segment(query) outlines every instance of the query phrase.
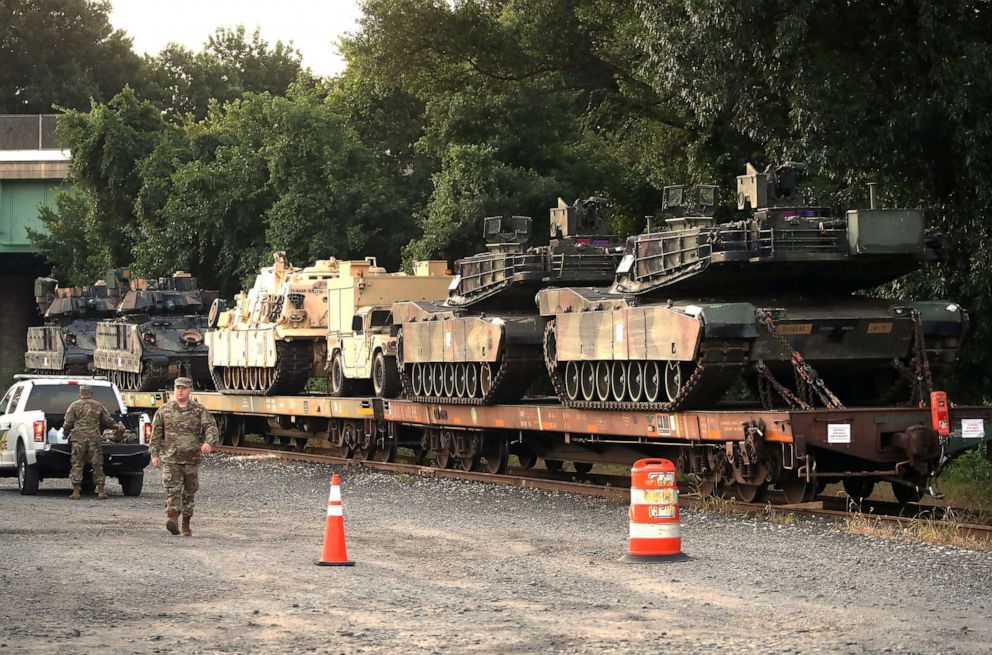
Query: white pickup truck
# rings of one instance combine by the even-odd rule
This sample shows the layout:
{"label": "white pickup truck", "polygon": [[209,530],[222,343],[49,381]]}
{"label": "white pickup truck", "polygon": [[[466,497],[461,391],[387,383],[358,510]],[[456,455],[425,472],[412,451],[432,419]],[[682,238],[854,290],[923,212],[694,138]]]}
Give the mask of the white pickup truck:
{"label": "white pickup truck", "polygon": [[[81,376],[16,375],[15,382],[0,401],[0,477],[17,477],[20,494],[35,495],[40,481],[47,478],[65,478],[69,476],[71,461],[71,445],[62,430],[65,412],[71,402],[79,398],[78,385],[82,383],[91,385],[94,398],[103,404],[114,419],[119,420],[138,435],[138,443],[103,443],[104,470],[106,477],[117,477],[126,496],[139,496],[143,485],[143,472],[150,460],[148,445],[151,425],[146,415],[129,414],[116,387],[106,379]],[[91,492],[93,486],[92,473],[87,466],[83,482],[84,491]]]}

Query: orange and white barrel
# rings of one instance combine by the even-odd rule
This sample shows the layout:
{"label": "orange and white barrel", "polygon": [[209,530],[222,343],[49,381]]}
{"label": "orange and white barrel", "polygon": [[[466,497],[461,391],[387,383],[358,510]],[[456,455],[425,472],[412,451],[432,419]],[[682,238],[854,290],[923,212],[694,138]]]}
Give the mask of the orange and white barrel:
{"label": "orange and white barrel", "polygon": [[637,562],[662,561],[685,558],[681,549],[681,535],[676,468],[670,460],[651,458],[638,460],[633,466],[631,472],[631,501],[629,511],[629,532],[628,553],[624,560]]}

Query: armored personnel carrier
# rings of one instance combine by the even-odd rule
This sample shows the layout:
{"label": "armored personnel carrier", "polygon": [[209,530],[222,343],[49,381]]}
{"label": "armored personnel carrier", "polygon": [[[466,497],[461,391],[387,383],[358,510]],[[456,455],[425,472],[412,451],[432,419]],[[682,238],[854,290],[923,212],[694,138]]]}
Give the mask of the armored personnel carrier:
{"label": "armored personnel carrier", "polygon": [[59,288],[57,281],[51,278],[36,278],[35,283],[35,298],[40,313],[44,316],[45,325],[28,328],[25,364],[27,369],[44,373],[81,375],[88,373],[92,366],[97,324],[100,320],[114,315],[123,291],[127,291],[128,269],[116,269],[109,274],[106,280],[97,280],[94,285],[86,287]]}
{"label": "armored personnel carrier", "polygon": [[211,315],[213,329],[206,335],[210,351],[210,370],[219,391],[262,394],[289,394],[301,391],[311,377],[327,377],[330,395],[346,396],[370,386],[377,395],[395,397],[399,384],[395,361],[396,339],[392,333],[391,304],[398,299],[435,300],[444,298],[450,281],[445,262],[416,262],[414,275],[387,272],[371,257],[360,260],[319,260],[314,266],[301,269],[291,266],[283,252],[276,252],[274,265],[261,271],[252,290],[238,296],[236,306],[229,310],[219,306]]}
{"label": "armored personnel carrier", "polygon": [[154,280],[132,279],[128,290],[119,305],[115,319],[100,321],[97,326],[94,356],[94,368],[117,384],[120,389],[142,391],[158,389],[168,385],[177,377],[191,377],[198,388],[206,389],[213,388],[207,365],[207,352],[204,336],[207,326],[207,312],[218,293],[199,289],[196,278],[184,272],[177,272],[172,276]]}
{"label": "armored personnel carrier", "polygon": [[714,223],[714,187],[703,187],[690,194],[682,187],[666,187],[663,228],[629,238],[611,289],[545,289],[538,294],[539,313],[549,321],[544,345],[547,367],[563,404],[575,407],[677,409],[711,409],[743,375],[769,407],[782,402],[798,407],[894,402],[900,394],[919,401],[956,359],[968,318],[958,305],[944,301],[905,301],[862,297],[851,292],[876,286],[920,267],[934,252],[928,247],[922,210],[854,209],[834,218],[826,209],[803,205],[796,189],[803,165],[790,163],[760,174],[751,166],[738,180],[738,208],[750,216],[719,225]]}
{"label": "armored personnel carrier", "polygon": [[603,198],[591,198],[569,205],[561,200],[550,212],[550,244],[526,248],[531,232],[531,218],[522,216],[490,217],[484,221],[488,252],[457,260],[447,300],[443,303],[419,302],[396,302],[392,308],[393,320],[399,328],[400,372],[405,395],[416,401],[483,405],[498,402],[508,402],[521,398],[541,368],[541,346],[546,319],[535,312],[534,292],[551,285],[605,285],[612,281],[621,253],[620,241],[609,234],[609,211]]}

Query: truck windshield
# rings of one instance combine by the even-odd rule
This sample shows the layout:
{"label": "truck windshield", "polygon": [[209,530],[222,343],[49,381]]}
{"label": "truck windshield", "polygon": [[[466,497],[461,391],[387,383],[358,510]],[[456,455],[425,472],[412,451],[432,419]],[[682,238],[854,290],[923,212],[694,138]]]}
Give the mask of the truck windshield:
{"label": "truck windshield", "polygon": [[[47,414],[64,414],[71,403],[79,398],[78,385],[36,385],[32,389],[25,407],[25,411],[40,410]],[[105,406],[110,413],[120,412],[120,407],[111,386],[93,386],[93,397]]]}

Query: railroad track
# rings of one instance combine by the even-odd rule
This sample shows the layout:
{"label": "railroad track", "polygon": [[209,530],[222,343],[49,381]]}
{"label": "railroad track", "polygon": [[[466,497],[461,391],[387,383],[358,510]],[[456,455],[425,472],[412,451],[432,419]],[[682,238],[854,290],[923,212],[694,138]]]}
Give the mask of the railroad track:
{"label": "railroad track", "polygon": [[[438,468],[410,461],[384,462],[350,459],[324,454],[276,448],[220,446],[214,450],[226,454],[251,456],[264,455],[291,461],[311,462],[363,468],[431,477],[475,481],[514,487],[584,495],[622,501],[630,500],[629,478],[622,476],[602,475],[593,473],[582,475],[580,480],[562,480],[563,473],[529,469],[511,469],[506,475]],[[992,514],[981,511],[932,505],[904,505],[883,501],[865,500],[859,505],[841,497],[821,496],[812,502],[793,504],[748,503],[732,500],[719,500],[720,506],[742,513],[766,513],[814,516],[843,520],[859,514],[881,524],[908,527],[923,520],[936,530],[951,532],[963,538],[992,543]],[[682,487],[678,504],[684,507],[701,507],[710,502],[688,489]],[[960,522],[953,517],[963,517],[984,522]]]}

